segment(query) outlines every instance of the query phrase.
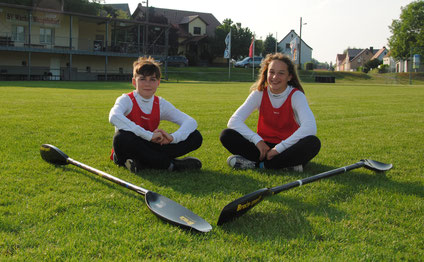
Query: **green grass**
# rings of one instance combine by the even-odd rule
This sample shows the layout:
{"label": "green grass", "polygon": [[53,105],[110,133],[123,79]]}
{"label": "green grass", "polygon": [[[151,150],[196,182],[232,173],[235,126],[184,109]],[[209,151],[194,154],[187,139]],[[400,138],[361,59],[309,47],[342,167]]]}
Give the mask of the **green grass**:
{"label": "green grass", "polygon": [[[190,155],[198,157],[203,161],[202,171],[190,173],[173,173],[150,170],[138,176],[114,165],[108,158],[114,129],[108,122],[108,113],[118,96],[133,89],[128,83],[58,82],[0,82],[0,179],[0,260],[24,261],[57,260],[85,261],[98,259],[124,261],[144,260],[199,261],[287,261],[291,260],[310,261],[422,261],[424,257],[424,201],[424,163],[424,86],[369,84],[365,82],[347,82],[340,84],[305,84],[306,95],[318,123],[318,136],[322,142],[321,152],[306,168],[304,174],[285,171],[233,171],[224,162],[229,155],[219,142],[219,134],[236,108],[246,99],[251,82],[188,82],[180,83],[163,81],[157,93],[197,119],[204,141],[202,147]],[[49,143],[57,146],[72,158],[175,200],[210,222],[214,229],[206,234],[193,233],[165,223],[150,212],[140,195],[73,166],[56,167],[41,160],[38,149],[42,143]],[[221,209],[232,200],[260,188],[279,185],[356,162],[364,157],[393,164],[395,168],[384,174],[377,174],[363,168],[287,191],[267,199],[234,222],[218,227],[216,223]],[[256,119],[250,117],[248,124],[254,128]],[[166,123],[163,128],[172,130],[177,127]]]}

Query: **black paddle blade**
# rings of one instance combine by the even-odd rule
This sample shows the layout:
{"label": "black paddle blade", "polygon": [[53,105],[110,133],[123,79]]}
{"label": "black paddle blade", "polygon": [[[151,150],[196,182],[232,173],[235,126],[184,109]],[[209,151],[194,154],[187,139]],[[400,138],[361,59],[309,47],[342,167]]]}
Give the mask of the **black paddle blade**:
{"label": "black paddle blade", "polygon": [[148,191],[145,196],[146,203],[152,212],[160,218],[172,224],[188,229],[194,229],[200,232],[208,232],[213,228],[210,224],[203,219],[186,208],[168,198],[161,195],[152,191]]}
{"label": "black paddle blade", "polygon": [[40,148],[40,153],[42,158],[47,162],[57,165],[67,165],[68,163],[67,159],[69,158],[66,154],[56,147],[52,145],[47,144],[43,144]]}
{"label": "black paddle blade", "polygon": [[252,208],[264,199],[266,196],[271,194],[271,191],[267,188],[261,189],[246,195],[233,201],[224,207],[220,215],[218,220],[217,225],[221,225],[236,218],[237,217],[242,215]]}
{"label": "black paddle blade", "polygon": [[378,172],[382,172],[390,170],[393,167],[392,164],[386,164],[378,161],[367,159],[360,160],[364,162],[364,167],[371,170]]}

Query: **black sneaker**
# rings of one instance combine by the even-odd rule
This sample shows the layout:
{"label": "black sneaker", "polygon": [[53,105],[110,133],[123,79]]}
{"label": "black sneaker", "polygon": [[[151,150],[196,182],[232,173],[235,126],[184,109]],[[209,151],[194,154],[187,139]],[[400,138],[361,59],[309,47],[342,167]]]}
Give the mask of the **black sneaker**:
{"label": "black sneaker", "polygon": [[179,171],[192,170],[196,170],[201,169],[202,165],[201,161],[198,159],[194,157],[186,157],[182,159],[175,159],[173,160],[174,168],[173,166],[173,171]]}
{"label": "black sneaker", "polygon": [[135,163],[137,162],[132,159],[127,159],[125,163],[125,167],[131,172],[133,173],[137,173],[141,171],[141,170],[140,166]]}
{"label": "black sneaker", "polygon": [[119,165],[117,156],[115,152],[114,152],[112,156],[112,158],[113,162],[117,165]]}

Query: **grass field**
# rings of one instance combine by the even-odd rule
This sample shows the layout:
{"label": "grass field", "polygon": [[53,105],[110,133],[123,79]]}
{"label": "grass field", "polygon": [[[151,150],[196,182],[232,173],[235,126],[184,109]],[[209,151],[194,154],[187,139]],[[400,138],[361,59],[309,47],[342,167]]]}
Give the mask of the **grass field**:
{"label": "grass field", "polygon": [[[196,82],[162,83],[157,93],[197,119],[204,141],[202,147],[190,155],[200,158],[203,163],[202,171],[190,173],[173,173],[150,170],[138,176],[114,165],[108,158],[114,129],[108,122],[108,113],[118,95],[132,90],[128,83],[88,82],[0,82],[0,179],[0,261],[85,261],[98,259],[124,261],[144,260],[165,261],[311,261],[424,261],[424,177],[424,85],[392,85],[345,82],[341,84],[305,84],[305,92],[318,124],[318,136],[322,142],[321,152],[306,168],[304,174],[285,171],[233,171],[225,163],[228,154],[219,141],[219,135],[233,112],[247,98],[250,82]],[[190,232],[168,224],[154,216],[146,206],[142,196],[73,166],[56,167],[41,160],[38,149],[43,142],[56,145],[72,158],[175,200],[205,219],[215,228],[207,234]],[[287,191],[266,200],[239,219],[218,228],[216,224],[221,209],[232,200],[261,188],[279,185],[356,162],[363,157],[394,164],[390,172],[377,174],[363,168]],[[257,114],[253,114],[247,123],[254,128]],[[163,124],[164,129],[175,130],[174,124]]]}

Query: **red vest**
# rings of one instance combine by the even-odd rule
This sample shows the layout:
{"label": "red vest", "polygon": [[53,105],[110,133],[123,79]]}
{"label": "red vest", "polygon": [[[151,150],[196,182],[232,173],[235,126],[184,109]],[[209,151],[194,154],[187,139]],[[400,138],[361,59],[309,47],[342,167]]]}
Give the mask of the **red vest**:
{"label": "red vest", "polygon": [[257,127],[257,131],[258,135],[262,137],[264,141],[276,144],[286,139],[294,133],[299,127],[299,126],[295,120],[294,114],[291,101],[292,96],[298,89],[293,89],[290,93],[286,100],[280,108],[274,108],[271,103],[268,92],[266,87],[263,92],[263,95],[259,112],[259,118]]}
{"label": "red vest", "polygon": [[146,114],[142,111],[137,102],[134,96],[133,92],[127,94],[130,98],[132,102],[133,105],[132,110],[126,117],[133,122],[146,130],[148,130],[152,132],[158,128],[160,120],[160,116],[159,99],[156,95],[154,98],[152,110],[150,114]]}
{"label": "red vest", "polygon": [[[144,129],[152,132],[158,128],[160,121],[160,115],[159,98],[155,95],[154,98],[151,114],[146,114],[142,111],[137,102],[133,94],[135,93],[131,92],[127,94],[130,98],[132,102],[133,106],[131,111],[126,117],[130,120]],[[113,154],[114,150],[112,149],[110,159],[113,160]]]}

